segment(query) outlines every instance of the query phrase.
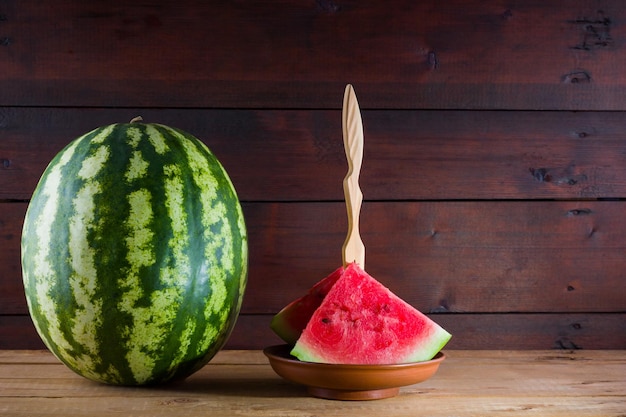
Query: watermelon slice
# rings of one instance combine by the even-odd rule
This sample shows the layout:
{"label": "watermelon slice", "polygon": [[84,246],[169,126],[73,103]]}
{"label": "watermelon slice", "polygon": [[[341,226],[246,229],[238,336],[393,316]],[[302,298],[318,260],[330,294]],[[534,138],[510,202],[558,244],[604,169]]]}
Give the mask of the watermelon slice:
{"label": "watermelon slice", "polygon": [[300,336],[314,312],[320,305],[327,294],[342,274],[344,270],[343,266],[338,268],[326,277],[317,283],[303,296],[287,305],[277,314],[273,318],[270,324],[270,328],[282,339],[290,345],[294,345]]}
{"label": "watermelon slice", "polygon": [[355,263],[351,263],[345,269],[312,316],[291,352],[292,355],[303,361],[342,364],[392,364],[416,362],[430,360],[438,353],[451,337],[449,333],[423,314],[401,299],[364,271]]}

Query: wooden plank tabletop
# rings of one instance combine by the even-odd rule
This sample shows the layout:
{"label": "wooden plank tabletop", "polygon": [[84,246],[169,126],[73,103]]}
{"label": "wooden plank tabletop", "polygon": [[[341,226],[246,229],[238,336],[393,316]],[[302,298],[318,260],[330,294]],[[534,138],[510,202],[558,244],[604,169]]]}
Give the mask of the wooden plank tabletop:
{"label": "wooden plank tabletop", "polygon": [[309,397],[305,388],[286,381],[275,374],[261,351],[223,350],[207,366],[183,382],[155,388],[112,387],[92,382],[75,375],[46,351],[0,351],[0,416],[86,416],[244,416],[394,416],[497,416],[540,415],[544,417],[575,417],[579,416],[622,417],[626,414],[626,350],[610,350],[482,351],[460,350],[446,351],[447,357],[434,377],[423,383],[402,388],[398,397],[372,401],[336,401]]}

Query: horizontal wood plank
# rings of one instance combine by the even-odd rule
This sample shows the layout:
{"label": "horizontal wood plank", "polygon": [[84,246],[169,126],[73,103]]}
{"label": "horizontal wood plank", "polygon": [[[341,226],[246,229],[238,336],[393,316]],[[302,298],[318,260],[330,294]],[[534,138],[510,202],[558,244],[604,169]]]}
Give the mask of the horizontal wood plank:
{"label": "horizontal wood plank", "polygon": [[[435,312],[623,312],[626,287],[624,248],[626,240],[626,224],[623,219],[626,201],[555,201],[501,202],[369,202],[364,204],[361,216],[361,231],[366,247],[366,268],[371,274],[420,310]],[[348,230],[344,203],[245,203],[244,210],[249,231],[250,261],[248,295],[244,300],[243,311],[247,313],[271,313],[277,311],[341,264],[341,246]],[[22,219],[27,203],[0,203],[0,246],[0,286],[0,314],[25,314],[26,307],[20,275],[19,243]]]}
{"label": "horizontal wood plank", "polygon": [[[626,225],[622,220],[625,202],[439,202],[365,203],[361,215],[361,232],[366,248],[366,270],[419,309],[426,311],[489,312],[623,311],[624,306],[624,243],[626,239]],[[243,302],[248,312],[272,312],[295,298],[342,263],[340,249],[346,234],[345,208],[342,203],[247,205],[246,213],[250,226],[250,291],[253,296]]]}
{"label": "horizontal wood plank", "polygon": [[23,314],[27,308],[22,280],[20,243],[22,226],[27,205],[24,203],[4,203],[0,202],[0,310],[0,314]]}
{"label": "horizontal wood plank", "polygon": [[[430,314],[429,316],[453,335],[445,349],[602,349],[626,349],[626,313],[567,314],[473,314],[469,313],[459,314]],[[226,346],[227,349],[261,349],[270,345],[284,343],[268,328],[273,315],[254,315],[242,314]]]}
{"label": "horizontal wood plank", "polygon": [[437,417],[493,417],[531,413],[549,417],[622,417],[625,394],[624,388],[626,364],[623,351],[573,351],[555,352],[547,350],[519,351],[502,350],[482,351],[447,350],[446,359],[433,377],[421,383],[402,387],[398,396],[380,401],[322,401],[307,394],[305,387],[288,382],[275,374],[261,351],[221,351],[209,364],[184,381],[152,388],[114,387],[85,380],[51,358],[47,352],[0,352],[3,361],[0,365],[0,412],[6,417],[63,416],[109,416],[113,414],[140,416],[219,416],[245,415],[250,417],[283,415],[332,417],[363,416],[411,416],[419,409],[422,414]]}
{"label": "horizontal wood plank", "polygon": [[[445,349],[510,349],[517,350],[540,349],[626,349],[626,313],[599,313],[505,314],[429,314],[431,318],[450,332],[453,336]],[[224,349],[260,349],[272,345],[284,343],[268,328],[273,314],[248,314],[242,313]],[[25,315],[5,316],[0,315],[0,349],[46,349],[38,335],[29,316]]]}
{"label": "horizontal wood plank", "polygon": [[94,106],[284,108],[340,108],[338,94],[347,81],[355,84],[364,108],[422,108],[626,110],[626,78],[621,70],[626,64],[619,22],[626,20],[626,11],[619,0],[605,0],[600,7],[594,0],[529,1],[512,5],[493,0],[400,1],[392,7],[380,2],[348,0],[337,3],[330,1],[283,1],[272,6],[263,1],[210,3],[188,0],[170,4],[139,4],[117,1],[103,3],[60,1],[45,6],[38,2],[10,0],[2,2],[0,105],[31,106]]}
{"label": "horizontal wood plank", "polygon": [[[365,138],[363,167],[360,180],[365,200],[561,199],[626,198],[626,154],[623,150],[626,128],[626,112],[555,112],[389,111],[363,111]],[[72,140],[96,127],[118,122],[127,122],[136,115],[142,115],[145,121],[161,123],[181,128],[202,139],[215,153],[227,169],[243,201],[310,201],[343,200],[342,180],[347,170],[341,135],[341,115],[339,110],[273,110],[125,109],[65,109],[0,107],[0,199],[29,199],[40,176],[53,156]]]}

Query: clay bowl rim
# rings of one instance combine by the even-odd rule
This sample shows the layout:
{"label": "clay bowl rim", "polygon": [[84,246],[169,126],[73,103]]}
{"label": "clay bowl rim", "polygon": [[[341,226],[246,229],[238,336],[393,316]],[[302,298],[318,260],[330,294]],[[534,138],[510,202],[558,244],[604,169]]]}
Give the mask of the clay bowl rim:
{"label": "clay bowl rim", "polygon": [[[318,363],[301,361],[290,355],[291,346],[285,344],[266,347],[262,352],[267,356],[274,371],[280,376],[290,381],[309,387],[309,392],[314,395],[334,399],[351,399],[353,398],[339,398],[343,395],[358,397],[353,399],[375,399],[377,398],[359,398],[369,396],[384,398],[396,395],[400,387],[420,383],[432,377],[437,371],[441,363],[446,357],[444,352],[437,353],[433,359],[426,361],[398,364],[378,365],[336,364]],[[322,395],[318,395],[310,390],[320,389],[325,391]],[[351,396],[349,392],[356,393]]]}

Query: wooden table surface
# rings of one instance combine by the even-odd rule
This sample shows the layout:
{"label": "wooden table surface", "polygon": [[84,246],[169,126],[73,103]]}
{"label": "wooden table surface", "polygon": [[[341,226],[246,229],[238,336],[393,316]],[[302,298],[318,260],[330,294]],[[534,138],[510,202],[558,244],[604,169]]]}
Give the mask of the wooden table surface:
{"label": "wooden table surface", "polygon": [[511,416],[574,417],[579,416],[626,417],[626,350],[588,351],[584,350],[568,351],[555,350],[539,351],[474,351],[454,350],[446,351],[447,357],[434,377],[423,383],[401,388],[400,395],[388,399],[369,401],[336,401],[309,397],[305,388],[282,379],[274,373],[262,351],[222,351],[204,368],[183,382],[156,388],[135,388],[107,386],[89,381],[74,374],[46,351],[0,351],[0,415],[4,417],[17,416],[187,416],[312,416],[357,416],[361,417],[424,416]]}

